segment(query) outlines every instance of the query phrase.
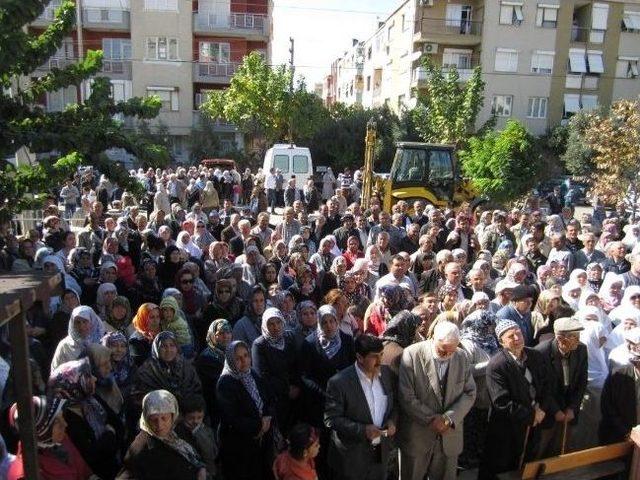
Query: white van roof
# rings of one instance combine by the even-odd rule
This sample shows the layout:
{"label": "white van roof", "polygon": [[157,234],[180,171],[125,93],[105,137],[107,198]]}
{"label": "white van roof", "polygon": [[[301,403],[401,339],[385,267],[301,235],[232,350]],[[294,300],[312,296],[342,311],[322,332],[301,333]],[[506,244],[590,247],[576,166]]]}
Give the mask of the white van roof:
{"label": "white van roof", "polygon": [[269,149],[301,149],[308,150],[308,147],[298,147],[296,144],[292,145],[287,143],[285,144],[275,144]]}

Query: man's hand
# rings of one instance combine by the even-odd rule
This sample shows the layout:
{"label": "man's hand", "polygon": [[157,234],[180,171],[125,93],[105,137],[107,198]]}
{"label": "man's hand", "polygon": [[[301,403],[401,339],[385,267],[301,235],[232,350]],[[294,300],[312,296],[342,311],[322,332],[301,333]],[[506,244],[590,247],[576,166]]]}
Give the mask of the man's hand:
{"label": "man's hand", "polygon": [[440,434],[442,434],[446,432],[450,427],[446,424],[444,418],[440,415],[436,415],[438,416],[435,416],[430,425],[433,430]]}
{"label": "man's hand", "polygon": [[572,408],[567,408],[564,413],[565,415],[565,420],[566,422],[570,422],[574,420],[575,418],[575,414]]}
{"label": "man's hand", "polygon": [[535,408],[535,413],[533,426],[535,427],[543,421],[545,417],[545,412],[542,410],[537,406]]}
{"label": "man's hand", "polygon": [[392,421],[388,421],[386,426],[387,434],[388,437],[393,437],[396,433],[397,430],[394,422]]}
{"label": "man's hand", "polygon": [[377,438],[381,436],[381,430],[376,427],[375,425],[371,424],[372,425],[367,425],[365,428],[365,433],[367,440],[372,441]]}
{"label": "man's hand", "polygon": [[566,416],[564,412],[560,410],[556,412],[554,416],[556,422],[564,422],[566,418]]}

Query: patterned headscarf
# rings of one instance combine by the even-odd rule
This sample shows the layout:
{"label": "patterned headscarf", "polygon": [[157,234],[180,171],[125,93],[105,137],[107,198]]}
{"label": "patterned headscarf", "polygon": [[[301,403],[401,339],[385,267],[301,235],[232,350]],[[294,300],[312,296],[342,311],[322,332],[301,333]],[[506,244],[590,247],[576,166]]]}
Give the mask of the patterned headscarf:
{"label": "patterned headscarf", "polygon": [[262,316],[261,330],[262,336],[266,339],[270,346],[279,350],[284,350],[285,346],[284,329],[282,329],[282,333],[277,337],[272,336],[268,328],[268,320],[278,319],[284,326],[285,320],[283,314],[278,308],[271,307],[266,309]]}
{"label": "patterned headscarf", "polygon": [[330,359],[337,354],[341,347],[341,338],[338,328],[335,333],[332,337],[327,337],[322,329],[322,321],[325,316],[332,316],[337,320],[337,313],[334,307],[330,305],[323,305],[317,312],[318,319],[317,336],[318,341],[328,359]]}
{"label": "patterned headscarf", "polygon": [[241,382],[241,383],[249,394],[253,401],[260,416],[262,416],[264,405],[264,403],[261,397],[256,383],[250,368],[247,372],[240,372],[237,367],[235,361],[235,353],[238,348],[245,348],[248,352],[250,350],[247,344],[242,341],[233,341],[227,348],[225,352],[225,362],[221,377],[227,375]]}
{"label": "patterned headscarf", "polygon": [[217,319],[211,323],[208,329],[206,337],[206,341],[209,348],[207,353],[219,361],[224,361],[225,355],[224,348],[215,342],[215,335],[224,332],[231,332],[232,328],[229,322],[225,319]]}
{"label": "patterned headscarf", "polygon": [[392,341],[405,348],[412,344],[414,341],[417,328],[422,322],[421,318],[407,310],[403,310],[394,316],[387,326],[382,335],[382,340]]}
{"label": "patterned headscarf", "polygon": [[[176,337],[174,333],[170,331],[161,331],[155,338],[152,344],[151,353],[152,358],[159,362],[165,364],[166,362],[160,358],[160,354],[159,350],[162,345],[165,341],[169,340],[173,341],[177,348],[178,345]],[[172,363],[179,358],[179,349],[178,352]]]}
{"label": "patterned headscarf", "polygon": [[461,326],[461,339],[467,339],[476,343],[486,352],[491,355],[499,349],[499,345],[494,331],[496,323],[496,315],[486,310],[479,310],[470,314],[463,322]]}
{"label": "patterned headscarf", "polygon": [[120,342],[124,344],[126,349],[126,352],[124,356],[120,361],[116,362],[112,359],[111,363],[112,365],[112,373],[118,385],[121,386],[125,385],[129,382],[132,371],[133,362],[129,353],[128,342],[124,334],[118,331],[108,333],[102,338],[101,343],[108,348],[110,348],[116,343]]}
{"label": "patterned headscarf", "polygon": [[[66,400],[62,398],[48,398],[45,396],[33,396],[32,401],[35,427],[37,439],[37,444],[39,448],[47,448],[56,447],[61,445],[53,442],[52,436],[55,419],[65,406]],[[19,413],[17,403],[14,403],[10,409],[9,416],[9,421],[12,427],[17,430],[19,429]]]}
{"label": "patterned headscarf", "polygon": [[[90,306],[77,306],[71,313],[68,328],[68,335],[77,345],[87,345],[93,343],[99,343],[104,333],[103,329],[102,322],[98,316]],[[75,318],[82,318],[88,320],[90,324],[90,332],[86,338],[81,337],[75,328]]]}

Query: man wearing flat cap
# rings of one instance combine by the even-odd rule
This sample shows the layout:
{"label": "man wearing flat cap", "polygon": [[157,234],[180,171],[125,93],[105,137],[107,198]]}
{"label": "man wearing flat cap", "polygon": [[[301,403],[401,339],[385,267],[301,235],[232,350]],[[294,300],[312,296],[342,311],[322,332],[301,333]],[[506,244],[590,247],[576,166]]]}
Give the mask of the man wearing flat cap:
{"label": "man wearing flat cap", "polygon": [[586,390],[588,376],[587,371],[588,367],[587,352],[586,346],[580,342],[580,332],[584,327],[576,318],[564,317],[555,320],[553,325],[555,337],[534,347],[543,355],[548,368],[548,392],[549,400],[546,417],[543,421],[538,458],[546,458],[568,452],[562,450],[563,445],[569,445],[569,440],[573,427],[578,423],[578,414],[582,400]]}
{"label": "man wearing flat cap", "polygon": [[537,449],[541,428],[548,402],[547,369],[542,354],[536,350],[525,346],[524,336],[520,327],[516,322],[508,319],[499,320],[494,331],[502,348],[491,357],[487,366],[486,375],[487,388],[491,402],[487,435],[485,443],[492,448],[486,448],[480,466],[478,480],[497,479],[497,474],[518,469],[523,450],[525,462],[533,458]]}
{"label": "man wearing flat cap", "polygon": [[512,291],[511,299],[509,304],[499,310],[496,314],[497,320],[506,319],[511,320],[519,326],[524,337],[525,345],[531,347],[534,343],[533,329],[531,321],[531,309],[533,296],[534,292],[532,287],[525,285],[518,285]]}

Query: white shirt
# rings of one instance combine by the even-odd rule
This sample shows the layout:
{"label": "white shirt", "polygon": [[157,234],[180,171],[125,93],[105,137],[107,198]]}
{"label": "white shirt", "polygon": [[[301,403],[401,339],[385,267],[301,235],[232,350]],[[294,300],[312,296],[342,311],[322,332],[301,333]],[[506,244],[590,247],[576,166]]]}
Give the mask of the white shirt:
{"label": "white shirt", "polygon": [[376,427],[380,428],[383,426],[387,405],[387,397],[382,386],[380,378],[380,374],[376,375],[373,381],[362,371],[356,363],[355,368],[366,399],[373,422]]}
{"label": "white shirt", "polygon": [[388,273],[382,277],[376,282],[375,287],[375,292],[374,297],[379,300],[380,296],[379,291],[381,286],[388,285],[396,285],[405,288],[411,292],[412,296],[416,297],[417,293],[414,285],[410,278],[405,274],[399,281],[392,273]]}
{"label": "white shirt", "polygon": [[265,179],[265,188],[268,189],[275,189],[276,187],[276,178],[275,174],[268,173]]}

